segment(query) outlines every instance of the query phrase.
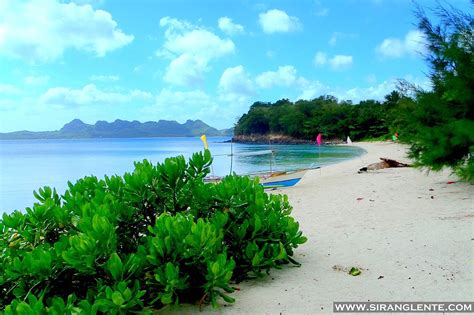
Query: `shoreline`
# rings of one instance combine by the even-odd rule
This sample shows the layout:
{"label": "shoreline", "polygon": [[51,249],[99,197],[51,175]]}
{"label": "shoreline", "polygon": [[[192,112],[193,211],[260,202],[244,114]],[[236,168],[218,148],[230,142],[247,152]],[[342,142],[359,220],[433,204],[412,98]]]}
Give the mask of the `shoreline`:
{"label": "shoreline", "polygon": [[[268,135],[253,135],[240,135],[234,136],[226,142],[231,142],[245,144],[264,144],[287,145],[316,144],[316,140],[311,140],[299,139],[295,138],[285,135],[272,134]],[[333,140],[324,141],[323,145],[334,145],[345,144],[347,143],[339,139],[331,139]]]}
{"label": "shoreline", "polygon": [[[204,307],[203,314],[295,314],[332,313],[332,302],[337,301],[379,302],[386,301],[474,301],[474,264],[474,215],[472,207],[474,199],[474,185],[461,182],[447,170],[429,173],[413,168],[390,168],[358,174],[357,169],[379,161],[380,157],[395,159],[401,162],[410,162],[406,156],[407,146],[388,142],[352,143],[367,152],[353,159],[308,172],[296,186],[270,192],[287,194],[293,209],[292,213],[309,241],[296,249],[294,259],[303,264],[299,268],[283,266],[281,270],[272,269],[269,275],[263,278],[244,282],[236,285],[240,290],[232,294],[237,302],[223,306],[217,311],[208,306]],[[197,306],[189,305],[176,308],[172,307],[165,309],[164,313],[192,314],[198,312]],[[359,276],[351,276],[346,271],[352,267],[358,267],[362,272]]]}

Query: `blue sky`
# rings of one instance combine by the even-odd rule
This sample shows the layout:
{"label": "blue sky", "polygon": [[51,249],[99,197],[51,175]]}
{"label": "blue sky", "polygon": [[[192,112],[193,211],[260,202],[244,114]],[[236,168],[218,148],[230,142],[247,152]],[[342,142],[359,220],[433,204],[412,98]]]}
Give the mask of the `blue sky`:
{"label": "blue sky", "polygon": [[[256,101],[275,101],[284,97],[291,100],[310,99],[326,94],[355,101],[368,98],[381,99],[393,89],[397,79],[406,79],[425,88],[430,88],[426,75],[428,69],[421,55],[424,50],[422,34],[417,29],[413,2],[403,0],[348,0],[324,1],[308,0],[290,1],[212,0],[200,1],[182,0],[140,1],[85,0],[69,1],[41,0],[0,0],[0,131],[29,130],[55,130],[76,117],[88,123],[120,119],[145,121],[165,119],[183,122],[189,119],[200,119],[217,128],[229,128]],[[468,0],[458,0],[450,2],[462,10],[473,10]],[[420,1],[422,6],[434,7],[433,1]]]}

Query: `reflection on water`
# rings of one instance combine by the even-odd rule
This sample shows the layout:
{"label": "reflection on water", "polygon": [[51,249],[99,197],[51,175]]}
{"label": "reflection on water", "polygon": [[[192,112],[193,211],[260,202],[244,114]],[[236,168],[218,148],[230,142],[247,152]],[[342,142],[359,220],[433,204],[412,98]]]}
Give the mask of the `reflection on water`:
{"label": "reflection on water", "polygon": [[[54,187],[62,194],[67,187],[67,180],[74,181],[87,175],[95,175],[101,178],[105,175],[122,175],[133,170],[133,162],[148,159],[154,163],[161,162],[167,157],[183,154],[187,159],[195,152],[203,150],[201,140],[197,138],[152,138],[130,139],[85,139],[63,140],[0,140],[0,213],[31,206],[35,201],[32,191],[46,185]],[[315,166],[323,166],[359,155],[364,151],[358,147],[340,146],[323,146],[319,148],[313,145],[261,145],[233,144],[233,152],[237,154],[259,150],[273,150],[275,155],[243,156],[233,156],[233,171],[240,175],[270,170],[270,165],[273,170],[285,170]],[[214,156],[213,169],[215,175],[227,175],[230,171],[231,159],[228,155],[231,151],[231,144],[223,142],[229,138],[209,138],[209,147]]]}

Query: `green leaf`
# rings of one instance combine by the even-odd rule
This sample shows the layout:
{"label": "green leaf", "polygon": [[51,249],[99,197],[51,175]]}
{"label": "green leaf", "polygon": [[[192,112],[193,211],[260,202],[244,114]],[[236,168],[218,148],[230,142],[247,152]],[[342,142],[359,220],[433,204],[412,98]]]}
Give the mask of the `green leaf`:
{"label": "green leaf", "polygon": [[212,265],[211,270],[214,275],[217,275],[219,273],[220,269],[219,263],[217,262],[216,262],[212,263]]}
{"label": "green leaf", "polygon": [[225,294],[221,293],[219,295],[223,298],[225,302],[229,303],[233,303],[235,302],[235,298],[233,298]]}
{"label": "green leaf", "polygon": [[121,293],[116,291],[112,294],[112,300],[115,305],[120,306],[125,302],[123,298]]}
{"label": "green leaf", "polygon": [[354,267],[352,267],[349,272],[349,274],[353,276],[357,276],[361,274],[361,272],[358,268]]}
{"label": "green leaf", "polygon": [[254,267],[259,265],[261,261],[261,257],[259,253],[256,253],[253,258],[252,261],[252,266],[254,266]]}
{"label": "green leaf", "polygon": [[172,293],[166,293],[164,294],[163,294],[161,298],[161,302],[166,305],[172,303]]}
{"label": "green leaf", "polygon": [[176,267],[171,263],[167,263],[166,265],[166,269],[165,271],[167,279],[170,279],[168,280],[174,279],[178,277],[179,269],[180,268]]}
{"label": "green leaf", "polygon": [[257,215],[255,218],[254,236],[255,236],[257,232],[261,229],[262,225],[260,217]]}
{"label": "green leaf", "polygon": [[115,281],[120,281],[122,277],[123,271],[123,265],[121,260],[117,253],[113,253],[110,257],[108,261],[107,260],[106,268],[110,273]]}

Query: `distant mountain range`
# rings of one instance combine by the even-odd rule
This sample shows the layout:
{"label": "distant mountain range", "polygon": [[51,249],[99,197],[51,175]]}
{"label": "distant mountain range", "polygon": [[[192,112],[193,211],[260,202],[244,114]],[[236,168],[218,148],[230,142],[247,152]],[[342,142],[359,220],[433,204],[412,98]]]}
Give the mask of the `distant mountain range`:
{"label": "distant mountain range", "polygon": [[160,120],[156,122],[151,121],[142,123],[138,121],[127,121],[118,119],[111,123],[104,121],[98,121],[93,125],[85,123],[78,119],[75,119],[64,125],[60,130],[39,132],[21,131],[6,133],[0,133],[0,139],[62,139],[85,138],[127,138],[150,137],[187,137],[198,136],[205,134],[208,136],[233,136],[233,128],[229,129],[219,130],[208,125],[200,120],[187,120],[183,125],[175,121]]}

